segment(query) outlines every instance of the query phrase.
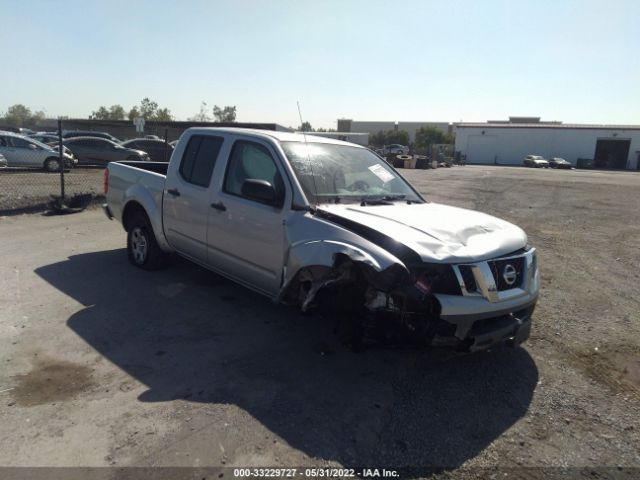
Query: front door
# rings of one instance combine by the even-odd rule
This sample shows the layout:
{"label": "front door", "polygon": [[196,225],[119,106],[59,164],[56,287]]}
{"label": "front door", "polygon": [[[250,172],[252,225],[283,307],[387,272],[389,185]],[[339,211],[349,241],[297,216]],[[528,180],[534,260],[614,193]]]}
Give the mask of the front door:
{"label": "front door", "polygon": [[[287,190],[283,181],[284,173],[276,155],[269,145],[247,140],[235,140],[225,170],[224,176],[216,177],[217,184],[214,188],[209,216],[209,222],[207,239],[208,247],[208,261],[212,268],[221,270],[238,281],[270,295],[276,295],[280,287],[285,246],[284,230],[285,206],[291,203],[291,192]],[[242,191],[243,182],[248,179],[265,180],[275,187],[277,201],[273,204],[267,204],[248,198]]]}
{"label": "front door", "polygon": [[209,188],[214,167],[224,140],[222,137],[205,135],[193,135],[189,140],[180,162],[171,163],[165,184],[163,199],[163,210],[164,230],[168,243],[179,252],[203,264],[207,262],[207,249],[206,245],[208,216],[211,209],[209,199],[211,195]]}

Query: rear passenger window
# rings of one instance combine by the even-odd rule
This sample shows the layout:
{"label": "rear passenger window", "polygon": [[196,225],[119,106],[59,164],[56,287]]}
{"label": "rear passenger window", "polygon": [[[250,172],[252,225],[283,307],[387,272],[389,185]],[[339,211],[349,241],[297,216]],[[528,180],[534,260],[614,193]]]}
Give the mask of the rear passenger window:
{"label": "rear passenger window", "polygon": [[277,197],[282,200],[284,197],[284,184],[281,176],[272,157],[267,148],[262,145],[253,142],[245,141],[238,141],[234,144],[227,167],[224,187],[224,191],[231,194],[242,196],[242,186],[245,180],[250,179],[264,180],[270,183],[275,188]]}
{"label": "rear passenger window", "polygon": [[223,142],[223,138],[218,137],[193,135],[190,139],[182,158],[179,171],[185,181],[204,187],[208,187],[210,182],[211,175],[219,152]]}

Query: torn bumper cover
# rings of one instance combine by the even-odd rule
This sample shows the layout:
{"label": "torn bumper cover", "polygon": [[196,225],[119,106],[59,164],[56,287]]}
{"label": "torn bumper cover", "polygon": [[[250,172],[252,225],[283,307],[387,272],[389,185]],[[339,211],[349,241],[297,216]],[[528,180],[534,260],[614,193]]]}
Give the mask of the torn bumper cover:
{"label": "torn bumper cover", "polygon": [[[303,311],[316,307],[335,313],[346,312],[350,322],[357,316],[363,325],[362,332],[376,332],[376,336],[388,339],[410,338],[424,345],[447,347],[468,351],[477,351],[503,344],[516,347],[530,336],[531,318],[538,296],[538,278],[535,257],[535,249],[508,256],[471,265],[433,264],[422,263],[409,269],[398,263],[381,269],[363,256],[346,251],[332,251],[331,262],[301,268],[284,286],[278,298],[285,303],[300,305]],[[497,282],[495,273],[490,267],[504,263],[517,266],[514,283],[506,287]],[[474,275],[473,283],[467,275]]]}
{"label": "torn bumper cover", "polygon": [[531,327],[532,315],[535,308],[535,298],[532,302],[517,310],[508,309],[500,312],[493,312],[490,316],[476,314],[460,316],[441,316],[442,321],[456,329],[451,336],[434,335],[430,345],[452,347],[467,351],[479,351],[502,344],[509,346],[518,346],[529,338]]}

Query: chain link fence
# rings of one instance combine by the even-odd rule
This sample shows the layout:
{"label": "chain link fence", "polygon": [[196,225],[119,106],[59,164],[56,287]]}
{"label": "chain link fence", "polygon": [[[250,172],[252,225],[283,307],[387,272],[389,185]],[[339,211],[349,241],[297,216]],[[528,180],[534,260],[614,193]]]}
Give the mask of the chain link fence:
{"label": "chain link fence", "polygon": [[60,153],[59,132],[57,127],[46,131],[30,132],[24,129],[11,131],[0,128],[0,216],[44,210],[74,203],[80,198],[84,207],[90,202],[103,202],[104,170],[109,162],[121,160],[158,161],[168,161],[174,147],[166,140],[167,130],[164,136],[137,134],[134,129],[130,139],[114,137],[107,129],[78,129],[77,125],[60,122],[63,150],[62,157]]}

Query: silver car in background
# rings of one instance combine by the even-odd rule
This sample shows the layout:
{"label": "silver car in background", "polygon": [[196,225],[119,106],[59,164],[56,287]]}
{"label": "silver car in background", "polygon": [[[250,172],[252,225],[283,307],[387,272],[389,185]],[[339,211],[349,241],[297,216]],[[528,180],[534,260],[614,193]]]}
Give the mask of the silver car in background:
{"label": "silver car in background", "polygon": [[[10,132],[0,132],[0,153],[4,156],[9,167],[40,168],[50,172],[55,172],[60,170],[60,162],[58,149],[50,146],[38,141],[24,136]],[[77,160],[71,155],[64,153],[63,157],[67,168],[75,166]]]}

